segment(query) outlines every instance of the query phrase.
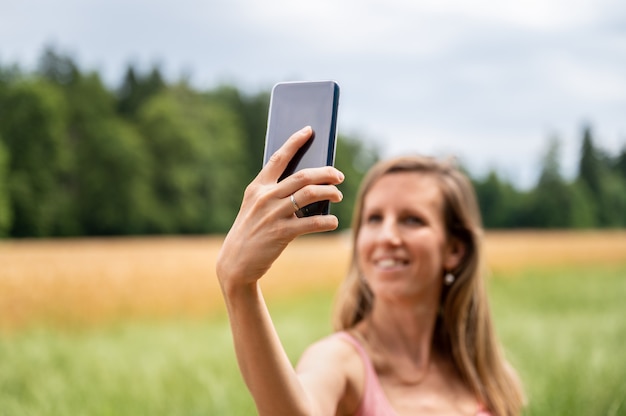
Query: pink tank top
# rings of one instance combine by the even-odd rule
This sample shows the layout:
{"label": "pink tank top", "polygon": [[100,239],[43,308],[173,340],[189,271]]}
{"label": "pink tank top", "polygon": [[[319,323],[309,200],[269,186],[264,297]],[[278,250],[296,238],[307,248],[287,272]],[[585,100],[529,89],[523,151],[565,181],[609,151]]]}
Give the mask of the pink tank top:
{"label": "pink tank top", "polygon": [[[355,416],[397,416],[387,399],[385,394],[380,384],[374,367],[366,351],[356,338],[346,332],[339,332],[335,334],[350,343],[357,351],[363,362],[365,370],[365,378],[363,396],[359,407]],[[477,409],[476,416],[490,416],[490,413],[486,411],[479,405]]]}

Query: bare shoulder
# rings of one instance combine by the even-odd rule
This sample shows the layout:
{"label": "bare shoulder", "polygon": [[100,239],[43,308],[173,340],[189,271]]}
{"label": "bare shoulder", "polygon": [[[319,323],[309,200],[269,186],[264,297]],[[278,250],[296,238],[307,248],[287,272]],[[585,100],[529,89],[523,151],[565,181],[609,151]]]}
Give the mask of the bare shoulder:
{"label": "bare shoulder", "polygon": [[339,334],[335,333],[319,340],[309,346],[302,355],[302,360],[307,360],[319,358],[323,358],[325,361],[332,360],[342,361],[346,359],[354,358],[358,358],[358,356],[353,346],[352,346],[342,337]]}
{"label": "bare shoulder", "polygon": [[308,347],[302,355],[296,368],[299,377],[303,385],[314,401],[320,403],[320,407],[325,410],[321,414],[353,414],[360,402],[364,383],[364,369],[362,361],[354,347],[340,336],[333,334],[318,341]]}

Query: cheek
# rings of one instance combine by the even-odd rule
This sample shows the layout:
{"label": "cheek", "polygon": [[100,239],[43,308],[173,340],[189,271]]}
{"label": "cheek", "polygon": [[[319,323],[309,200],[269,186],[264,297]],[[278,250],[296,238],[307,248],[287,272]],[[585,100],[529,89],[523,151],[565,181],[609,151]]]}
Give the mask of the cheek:
{"label": "cheek", "polygon": [[355,254],[356,264],[361,272],[365,272],[365,270],[368,266],[368,261],[372,256],[377,244],[376,231],[373,230],[361,229],[355,241]]}
{"label": "cheek", "polygon": [[355,242],[355,253],[358,267],[362,266],[364,260],[367,254],[369,244],[367,239],[361,232]]}
{"label": "cheek", "polygon": [[435,272],[439,272],[443,267],[443,262],[445,250],[444,245],[441,240],[432,235],[428,235],[421,239],[415,241],[412,247],[414,255],[422,268],[432,269]]}

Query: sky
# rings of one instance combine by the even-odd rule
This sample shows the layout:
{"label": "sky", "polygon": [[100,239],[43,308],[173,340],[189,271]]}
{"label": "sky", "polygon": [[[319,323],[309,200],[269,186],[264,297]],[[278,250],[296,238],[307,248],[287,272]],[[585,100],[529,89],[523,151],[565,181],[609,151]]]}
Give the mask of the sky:
{"label": "sky", "polygon": [[456,0],[282,0],[266,1],[244,0],[91,0],[0,0],[0,65],[17,63],[24,68],[34,68],[44,48],[50,45],[74,58],[83,70],[98,70],[110,87],[117,87],[129,63],[146,69],[158,64],[170,81],[186,78],[198,89],[209,89],[228,82],[251,94],[268,90],[279,81],[333,79],[341,86],[338,133],[356,136],[375,144],[384,157],[412,153],[458,158],[477,177],[492,169],[522,188],[534,185],[550,140],[556,138],[561,143],[561,163],[565,177],[575,176],[584,125],[592,126],[596,145],[614,155],[626,145],[626,2],[622,0],[531,0],[520,1]]}

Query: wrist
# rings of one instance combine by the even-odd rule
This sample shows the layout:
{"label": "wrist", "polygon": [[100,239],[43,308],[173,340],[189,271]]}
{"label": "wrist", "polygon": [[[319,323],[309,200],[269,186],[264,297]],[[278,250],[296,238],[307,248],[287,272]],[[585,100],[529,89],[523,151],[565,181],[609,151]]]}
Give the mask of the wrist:
{"label": "wrist", "polygon": [[258,280],[250,282],[248,281],[241,281],[238,279],[219,279],[220,284],[223,295],[228,304],[239,299],[244,300],[257,297],[259,290]]}

